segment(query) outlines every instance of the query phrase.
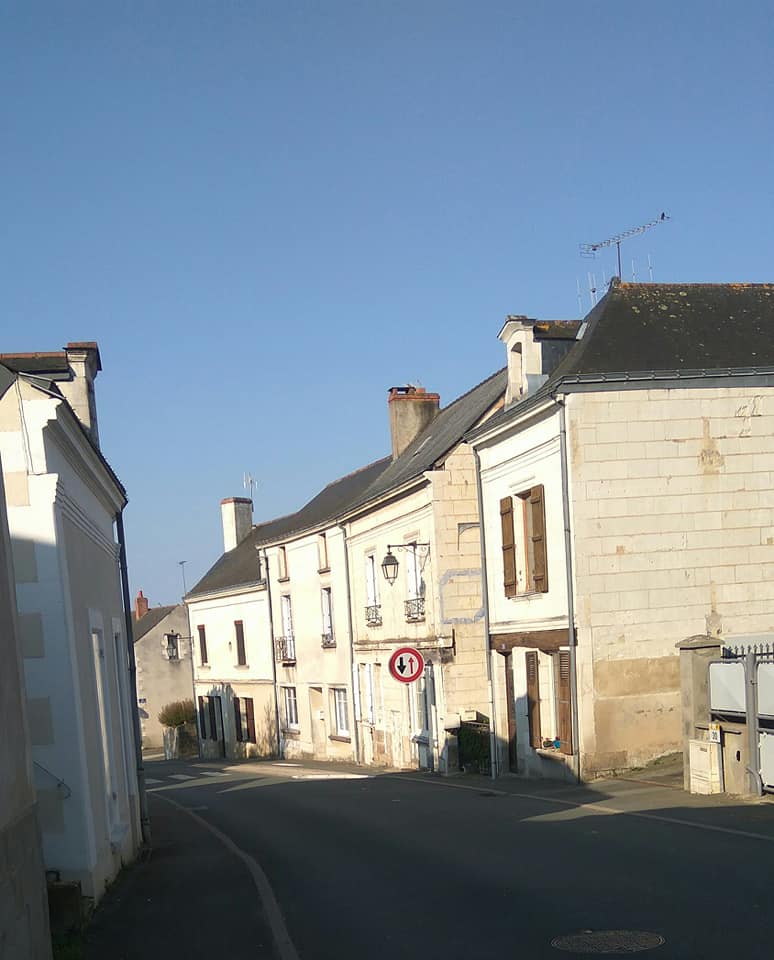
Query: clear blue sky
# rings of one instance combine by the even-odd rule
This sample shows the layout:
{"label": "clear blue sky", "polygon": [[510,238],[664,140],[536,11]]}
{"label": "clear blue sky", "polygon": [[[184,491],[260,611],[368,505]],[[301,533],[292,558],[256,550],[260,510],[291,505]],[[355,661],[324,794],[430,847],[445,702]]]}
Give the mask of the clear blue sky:
{"label": "clear blue sky", "polygon": [[577,318],[576,280],[614,272],[612,253],[591,262],[579,258],[578,242],[600,240],[666,212],[674,219],[624,248],[625,274],[647,279],[647,253],[658,281],[772,281],[773,70],[771,4],[702,2],[596,3],[457,2],[453,0],[212,2],[40,2],[5,2],[0,36],[2,201],[0,223],[0,352],[59,349],[68,340],[98,339],[104,365],[96,388],[103,450],[128,488],[127,533],[131,581],[155,603],[172,603],[181,595],[180,559],[190,587],[222,552],[219,500],[242,492],[243,471],[257,476],[256,521],[294,510],[330,480],[388,452],[386,392],[393,383],[420,382],[448,402],[504,364],[497,333],[508,312],[547,318]]}

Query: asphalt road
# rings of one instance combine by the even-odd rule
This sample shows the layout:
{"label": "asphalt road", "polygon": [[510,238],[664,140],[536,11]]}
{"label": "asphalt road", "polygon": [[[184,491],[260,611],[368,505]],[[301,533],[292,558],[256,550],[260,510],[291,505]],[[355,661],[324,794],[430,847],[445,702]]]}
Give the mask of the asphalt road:
{"label": "asphalt road", "polygon": [[[613,796],[598,786],[594,793],[511,781],[504,795],[481,781],[465,788],[390,775],[339,780],[330,767],[255,765],[202,777],[202,765],[156,764],[147,766],[155,804],[166,798],[193,810],[263,868],[300,960],[369,960],[549,958],[590,955],[581,951],[563,952],[552,946],[553,938],[582,931],[622,930],[658,933],[664,945],[638,955],[673,960],[732,960],[773,956],[774,918],[770,898],[774,859],[774,805],[704,805],[678,791],[645,784],[620,784]],[[199,821],[201,836],[212,837]]]}

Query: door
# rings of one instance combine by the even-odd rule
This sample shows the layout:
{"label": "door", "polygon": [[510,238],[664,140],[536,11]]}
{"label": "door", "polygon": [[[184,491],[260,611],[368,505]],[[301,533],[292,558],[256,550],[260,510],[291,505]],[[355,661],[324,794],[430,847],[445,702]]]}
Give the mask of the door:
{"label": "door", "polygon": [[325,718],[323,692],[322,687],[309,687],[309,694],[311,717],[312,747],[314,756],[323,759],[327,757],[327,738]]}

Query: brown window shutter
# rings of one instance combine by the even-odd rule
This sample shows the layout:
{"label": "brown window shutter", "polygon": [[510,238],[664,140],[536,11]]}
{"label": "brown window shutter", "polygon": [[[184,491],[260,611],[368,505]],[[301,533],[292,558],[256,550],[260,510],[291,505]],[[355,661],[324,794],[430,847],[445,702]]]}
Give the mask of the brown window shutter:
{"label": "brown window shutter", "polygon": [[538,654],[534,651],[529,651],[525,653],[527,679],[527,695],[530,745],[534,748],[542,747],[542,742],[540,718],[540,702],[539,685]]}
{"label": "brown window shutter", "polygon": [[517,592],[517,583],[513,511],[513,502],[511,497],[507,497],[500,500],[500,507],[504,580],[504,589],[506,598],[516,596]]}
{"label": "brown window shutter", "polygon": [[247,663],[246,658],[243,621],[234,621],[237,647],[237,664],[243,666]]}
{"label": "brown window shutter", "polygon": [[532,578],[534,590],[538,592],[548,592],[548,582],[545,523],[544,490],[543,486],[539,485],[530,490],[529,501],[531,516],[531,532],[533,563]]}
{"label": "brown window shutter", "polygon": [[218,741],[217,723],[216,716],[215,697],[208,697],[210,728],[210,739]]}
{"label": "brown window shutter", "polygon": [[199,720],[201,739],[203,740],[207,738],[204,698],[200,695],[198,698],[198,704]]}
{"label": "brown window shutter", "polygon": [[247,730],[247,741],[251,743],[256,743],[255,723],[253,698],[244,698],[245,708],[246,708]]}
{"label": "brown window shutter", "polygon": [[559,664],[557,690],[558,728],[558,735],[560,742],[560,749],[562,753],[571,754],[573,749],[572,737],[570,666],[570,651],[560,650],[559,655]]}
{"label": "brown window shutter", "polygon": [[236,738],[237,742],[242,742],[243,738],[242,722],[241,718],[240,699],[239,697],[234,697],[233,701]]}

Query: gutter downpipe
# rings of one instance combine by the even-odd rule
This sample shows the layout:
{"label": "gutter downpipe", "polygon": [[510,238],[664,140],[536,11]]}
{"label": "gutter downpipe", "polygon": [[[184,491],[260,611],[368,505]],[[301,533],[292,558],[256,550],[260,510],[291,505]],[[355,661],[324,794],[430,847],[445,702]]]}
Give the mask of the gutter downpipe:
{"label": "gutter downpipe", "polygon": [[131,615],[131,609],[122,508],[116,515],[116,528],[119,544],[119,562],[126,634],[127,638],[131,707],[135,745],[135,756],[142,841],[149,848],[151,844],[151,834],[142,751],[142,738],[137,695],[136,665]]}
{"label": "gutter downpipe", "polygon": [[481,578],[485,655],[487,671],[488,701],[491,719],[490,730],[490,748],[491,766],[490,775],[493,780],[497,778],[499,771],[496,731],[496,715],[492,671],[492,652],[490,648],[490,627],[486,554],[486,545],[480,460],[478,452],[474,447],[474,454],[476,469],[477,503],[478,507],[481,560]]}
{"label": "gutter downpipe", "polygon": [[272,666],[274,697],[275,723],[277,742],[277,759],[284,759],[282,749],[279,703],[276,662],[274,647],[274,626],[268,554],[265,548],[259,554],[259,560],[262,554],[266,582],[270,635],[270,647]]}
{"label": "gutter downpipe", "polygon": [[350,577],[349,552],[349,543],[345,524],[340,523],[339,527],[344,539],[345,574],[347,588],[347,608],[349,643],[350,675],[352,686],[353,729],[355,753],[355,759],[358,764],[362,764],[358,720],[355,715],[355,702],[359,702],[358,679],[355,666],[352,603],[352,595]]}
{"label": "gutter downpipe", "polygon": [[560,421],[560,446],[564,533],[569,645],[571,690],[572,702],[571,709],[574,747],[573,758],[574,770],[577,782],[581,783],[580,754],[580,738],[576,648],[577,650],[577,637],[575,627],[574,594],[574,584],[572,560],[572,538],[570,512],[566,425],[565,407],[566,403],[564,397],[554,396],[554,400],[559,407]]}

